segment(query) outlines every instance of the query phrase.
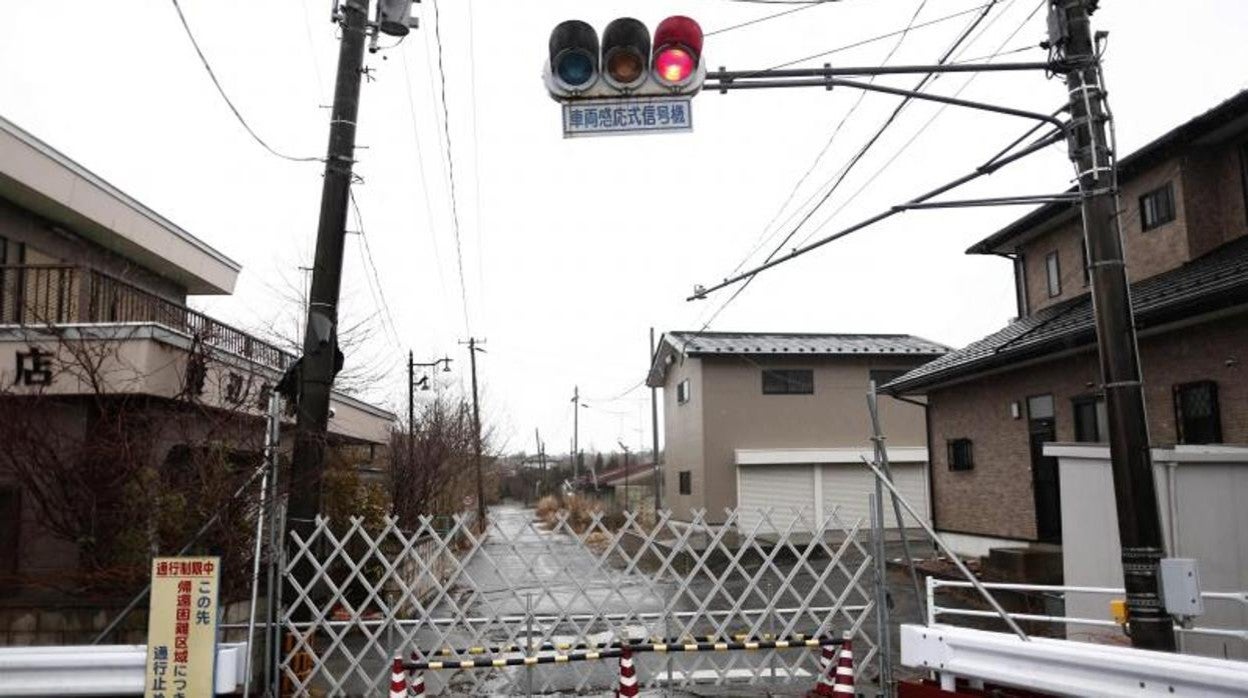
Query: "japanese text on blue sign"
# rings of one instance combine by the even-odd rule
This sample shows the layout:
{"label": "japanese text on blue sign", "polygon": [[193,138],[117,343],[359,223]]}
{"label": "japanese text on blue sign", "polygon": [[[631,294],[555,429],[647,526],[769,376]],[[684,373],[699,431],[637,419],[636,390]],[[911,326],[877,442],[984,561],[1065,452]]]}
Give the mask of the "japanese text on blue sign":
{"label": "japanese text on blue sign", "polygon": [[565,103],[563,107],[563,124],[565,137],[661,131],[692,131],[691,103],[689,98],[664,98],[662,99],[610,100]]}

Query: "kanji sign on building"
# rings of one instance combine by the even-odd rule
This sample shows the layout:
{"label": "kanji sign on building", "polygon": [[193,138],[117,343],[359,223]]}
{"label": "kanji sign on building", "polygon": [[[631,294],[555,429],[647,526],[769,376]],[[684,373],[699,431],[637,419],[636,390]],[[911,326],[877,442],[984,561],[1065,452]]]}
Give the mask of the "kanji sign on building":
{"label": "kanji sign on building", "polygon": [[216,557],[155,558],[153,562],[148,635],[145,698],[188,698],[212,695],[215,670],[217,627],[217,612],[220,560]]}
{"label": "kanji sign on building", "polygon": [[563,105],[563,128],[565,137],[665,131],[692,131],[691,99],[687,97],[657,98],[594,100],[570,102]]}

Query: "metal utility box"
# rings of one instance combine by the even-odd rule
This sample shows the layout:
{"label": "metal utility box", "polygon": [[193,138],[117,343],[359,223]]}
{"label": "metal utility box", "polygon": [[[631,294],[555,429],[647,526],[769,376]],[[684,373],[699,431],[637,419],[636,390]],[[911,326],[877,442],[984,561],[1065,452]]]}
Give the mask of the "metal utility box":
{"label": "metal utility box", "polygon": [[1194,617],[1204,615],[1204,610],[1197,561],[1190,558],[1165,558],[1160,561],[1160,566],[1163,601],[1166,611],[1173,616]]}

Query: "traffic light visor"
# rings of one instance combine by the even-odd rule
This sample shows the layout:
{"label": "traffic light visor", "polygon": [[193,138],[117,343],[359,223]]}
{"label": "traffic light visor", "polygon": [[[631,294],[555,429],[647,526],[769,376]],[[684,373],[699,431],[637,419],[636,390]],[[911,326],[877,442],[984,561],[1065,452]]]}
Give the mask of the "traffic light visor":
{"label": "traffic light visor", "polygon": [[549,56],[551,73],[562,86],[571,89],[583,89],[591,86],[597,77],[599,49],[597,34],[591,26],[581,20],[570,20],[561,23],[552,31],[549,44]]}
{"label": "traffic light visor", "polygon": [[654,38],[654,49],[653,72],[660,82],[670,85],[680,85],[690,80],[697,70],[703,43],[703,33],[697,21],[685,16],[672,16],[662,21],[657,27]]}
{"label": "traffic light visor", "polygon": [[609,82],[616,87],[633,87],[645,80],[650,54],[650,38],[649,31],[643,23],[633,18],[620,18],[611,22],[604,31],[602,47],[605,66],[605,74]]}

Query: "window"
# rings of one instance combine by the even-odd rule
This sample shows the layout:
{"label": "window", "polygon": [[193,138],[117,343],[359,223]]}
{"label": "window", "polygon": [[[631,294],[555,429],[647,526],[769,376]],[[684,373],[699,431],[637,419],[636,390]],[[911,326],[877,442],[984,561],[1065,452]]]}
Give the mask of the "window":
{"label": "window", "polygon": [[1212,381],[1200,381],[1173,386],[1177,437],[1178,444],[1202,444],[1221,443],[1222,439],[1217,391],[1217,384]]}
{"label": "window", "polygon": [[1028,416],[1029,420],[1052,419],[1055,413],[1054,400],[1051,394],[1032,396],[1027,398]]}
{"label": "window", "polygon": [[678,472],[679,480],[679,493],[682,495],[690,495],[692,491],[691,471],[686,471]]}
{"label": "window", "polygon": [[6,585],[18,571],[18,548],[21,532],[21,515],[20,500],[18,490],[12,487],[0,487],[0,590],[4,589]]}
{"label": "window", "polygon": [[973,469],[972,440],[964,438],[950,440],[947,442],[948,448],[948,466],[950,471],[968,471]]}
{"label": "window", "polygon": [[677,403],[682,404],[686,403],[689,401],[691,394],[690,379],[684,379],[677,385]]}
{"label": "window", "polygon": [[1175,219],[1175,209],[1173,189],[1173,184],[1169,182],[1163,186],[1140,196],[1140,216],[1142,227],[1145,231],[1158,227]]}
{"label": "window", "polygon": [[1072,399],[1072,406],[1074,417],[1075,441],[1089,443],[1106,442],[1108,439],[1106,406],[1104,398],[1099,396],[1085,396]]}
{"label": "window", "polygon": [[813,369],[763,369],[762,374],[762,394],[778,395],[785,394],[813,394],[814,390]]}
{"label": "window", "polygon": [[878,388],[887,384],[907,373],[907,369],[873,369],[869,371],[869,379],[875,382],[876,387]]}
{"label": "window", "polygon": [[1047,254],[1045,261],[1048,291],[1049,297],[1055,297],[1061,294],[1061,283],[1059,259],[1057,250]]}

